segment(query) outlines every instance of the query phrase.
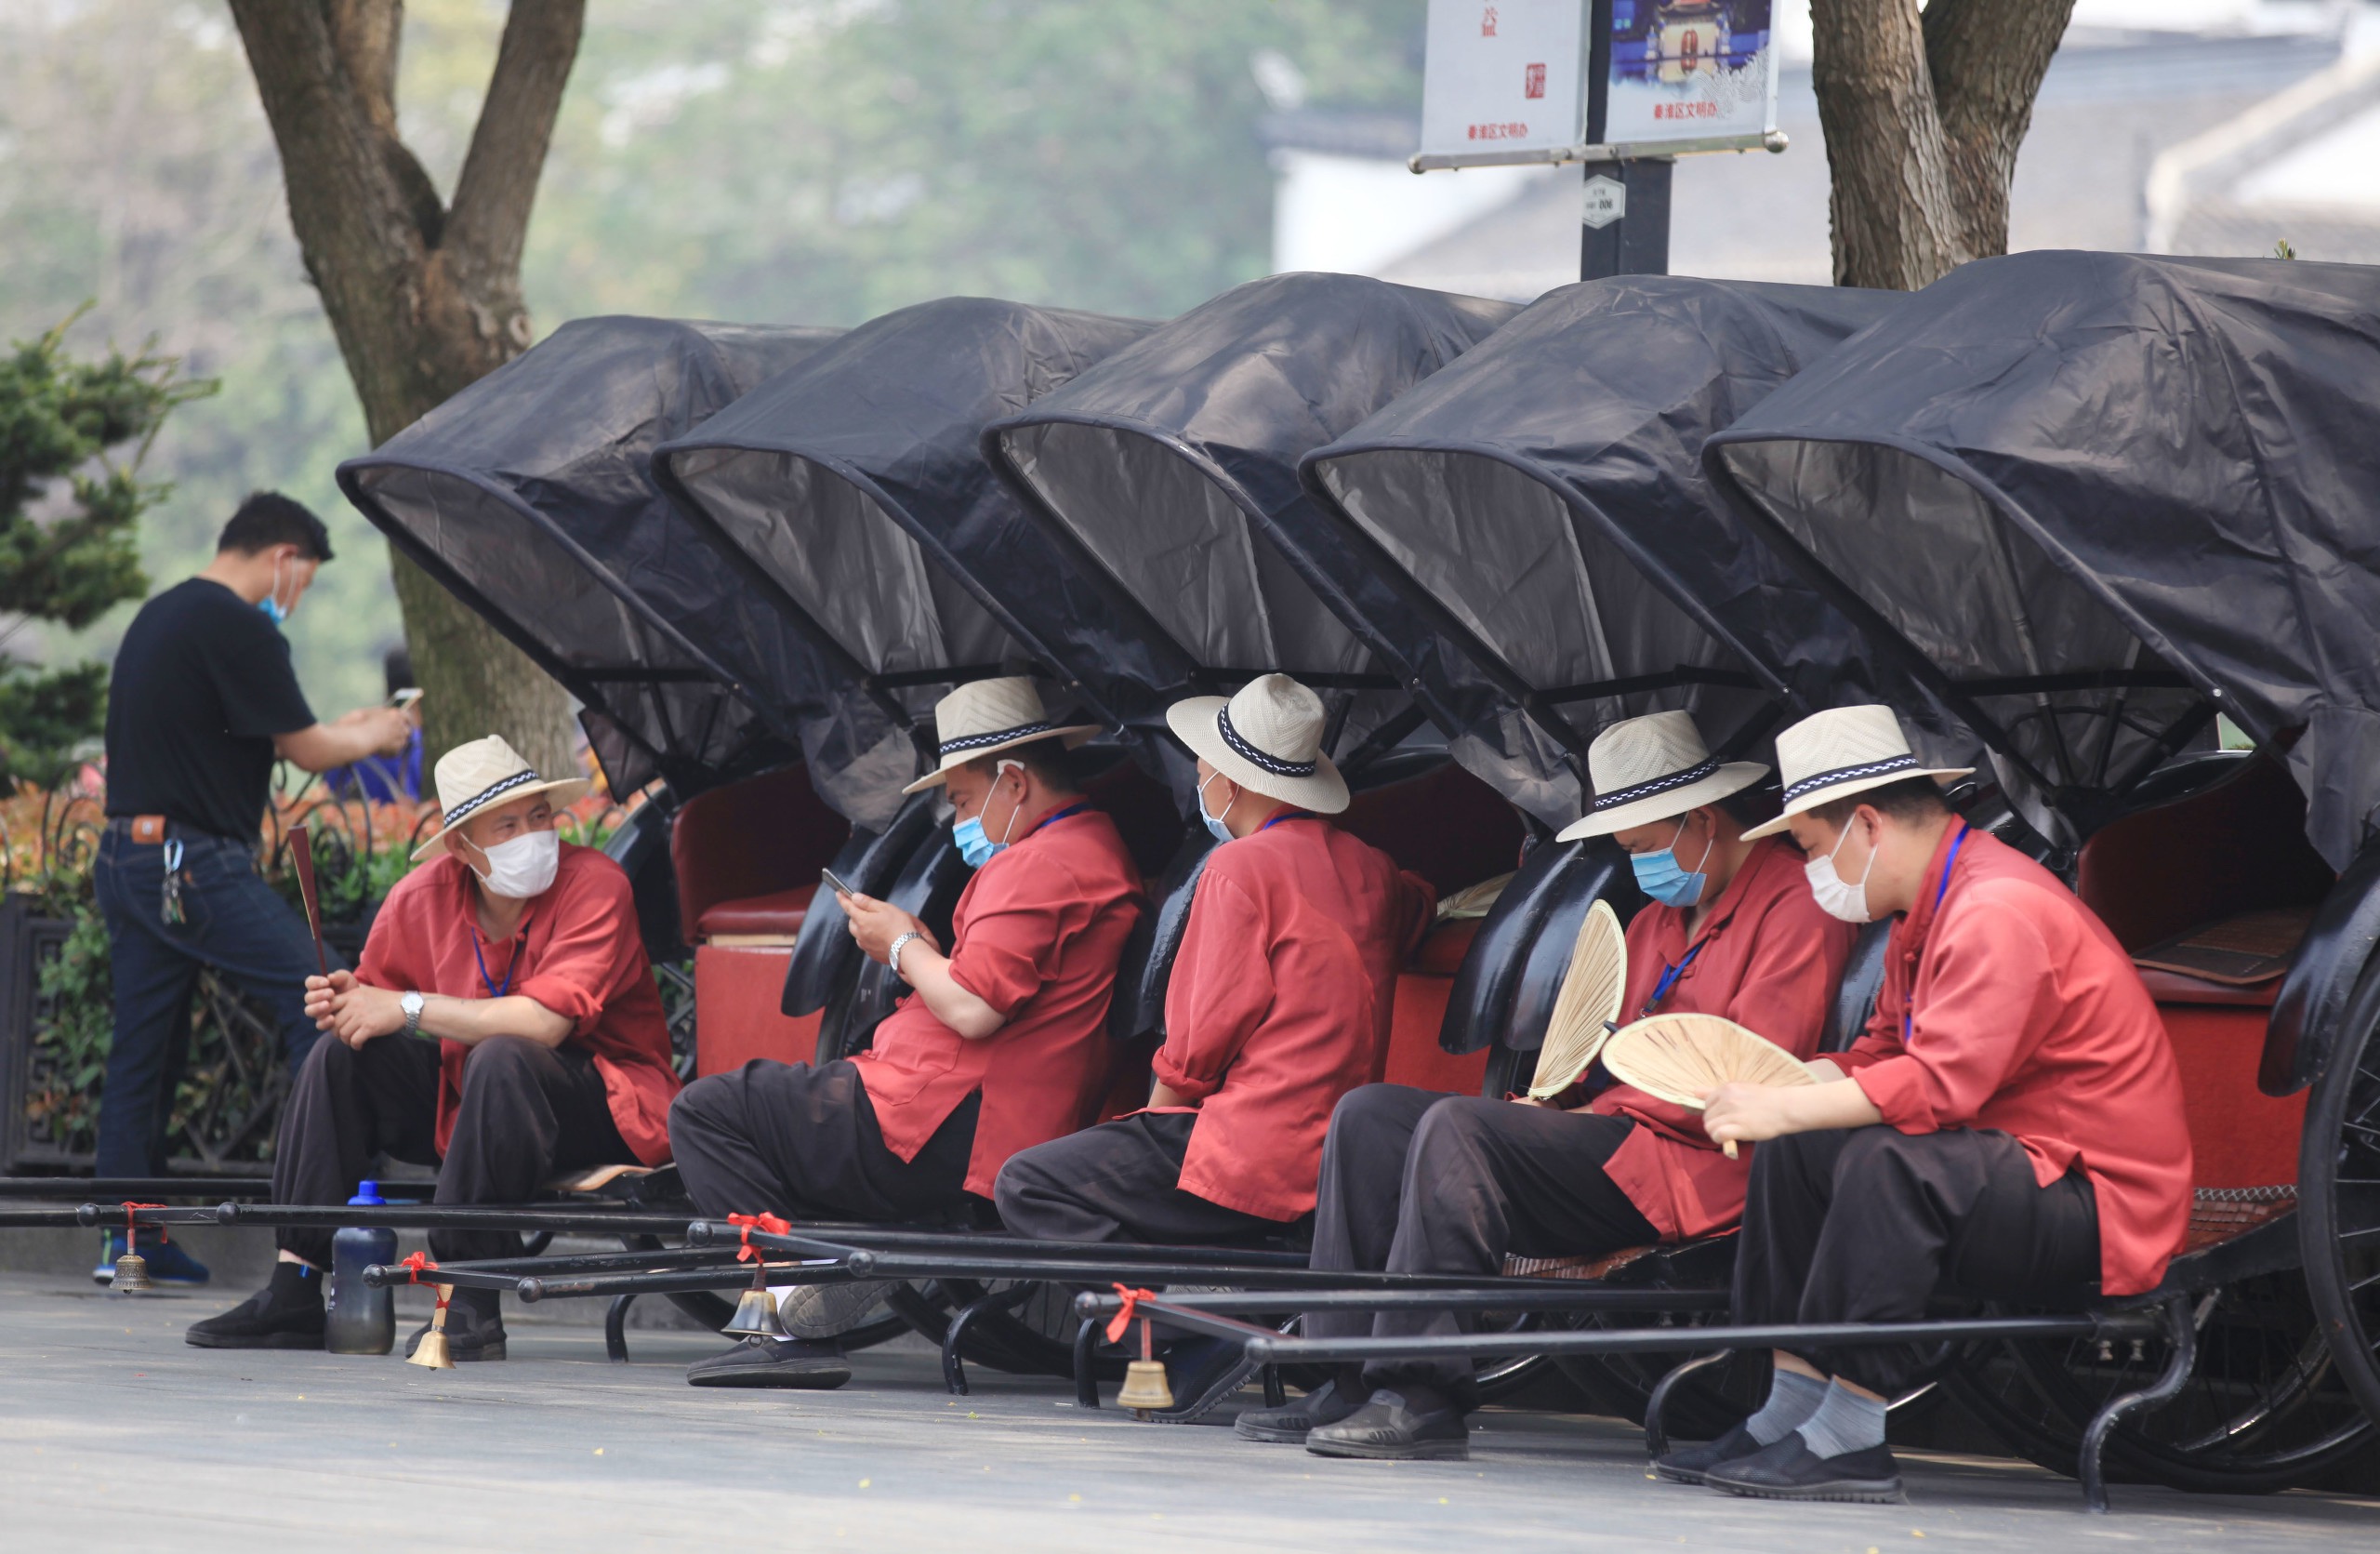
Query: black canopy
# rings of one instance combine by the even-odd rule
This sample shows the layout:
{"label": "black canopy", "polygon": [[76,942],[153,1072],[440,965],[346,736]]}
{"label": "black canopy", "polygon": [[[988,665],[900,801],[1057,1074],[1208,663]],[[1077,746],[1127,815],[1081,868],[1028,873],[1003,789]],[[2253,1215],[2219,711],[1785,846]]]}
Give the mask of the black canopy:
{"label": "black canopy", "polygon": [[[800,709],[795,721],[819,792],[857,825],[881,830],[900,804],[899,788],[919,771],[932,705],[957,681],[1023,670],[1045,650],[998,603],[1018,597],[1044,603],[1048,617],[1096,632],[1096,599],[1085,599],[984,463],[977,438],[985,422],[1024,407],[1153,327],[1147,323],[975,298],[947,298],[871,321],[656,453],[655,474],[774,618],[798,632],[836,669],[834,689]],[[761,674],[748,642],[721,640],[690,620],[686,631],[742,673]],[[1048,685],[1053,714],[1065,711],[1064,691]]]}
{"label": "black canopy", "polygon": [[1040,526],[1101,592],[1133,644],[1127,655],[1045,616],[1034,600],[1013,599],[1011,608],[1075,677],[1094,687],[1111,719],[1148,735],[1160,728],[1163,707],[1184,695],[1229,691],[1260,672],[1285,671],[1323,693],[1332,709],[1335,755],[1394,725],[1404,687],[1327,607],[1276,545],[1275,525],[1314,502],[1296,478],[1299,458],[1354,426],[1475,344],[1518,310],[1508,304],[1398,286],[1354,275],[1289,273],[1245,284],[1160,327],[1024,413],[991,424],[982,437],[985,458],[1028,498]]}
{"label": "black canopy", "polygon": [[1871,681],[1852,624],[1742,533],[1700,472],[1701,443],[1806,365],[1907,300],[1897,293],[1630,275],[1566,286],[1545,295],[1474,351],[1303,461],[1306,485],[1325,499],[1284,519],[1287,541],[1340,612],[1422,693],[1466,765],[1549,826],[1567,825],[1582,811],[1583,752],[1599,728],[1620,718],[1673,707],[1690,710],[1715,749],[1747,746],[1770,727],[1792,661],[1772,644],[1827,670],[1795,688],[1822,706],[1839,680]]}
{"label": "black canopy", "polygon": [[1988,740],[2009,788],[2082,830],[2121,790],[2183,744],[2203,740],[2217,708],[2262,741],[2303,729],[2287,760],[2309,798],[2308,838],[2338,868],[2361,845],[2380,806],[2380,526],[2373,518],[2380,462],[2380,270],[2276,260],[2213,260],[2046,251],[1966,265],[1784,389],[1708,446],[1706,464],[1761,532],[1862,621],[1882,650],[1898,651]]}
{"label": "black canopy", "polygon": [[[697,610],[760,633],[768,624],[729,568],[688,539],[684,522],[649,478],[653,448],[830,341],[839,331],[602,316],[571,322],[519,358],[466,389],[370,454],[342,463],[337,476],[349,499],[402,551],[491,623],[583,703],[582,721],[614,792],[628,794],[659,773],[685,792],[696,790],[791,737],[759,711],[768,703],[671,623]],[[797,644],[779,665],[774,698],[817,681],[824,669]]]}

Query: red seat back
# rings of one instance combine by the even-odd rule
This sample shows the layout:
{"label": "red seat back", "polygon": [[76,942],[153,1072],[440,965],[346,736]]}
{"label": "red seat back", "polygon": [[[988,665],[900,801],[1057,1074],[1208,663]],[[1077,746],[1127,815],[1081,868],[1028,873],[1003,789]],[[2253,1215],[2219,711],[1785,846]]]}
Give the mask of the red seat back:
{"label": "red seat back", "polygon": [[802,765],[795,764],[703,792],[682,804],[673,824],[670,845],[681,921],[692,934],[707,911],[720,903],[768,896],[816,883],[819,870],[830,863],[852,831],[849,823],[815,794]]}

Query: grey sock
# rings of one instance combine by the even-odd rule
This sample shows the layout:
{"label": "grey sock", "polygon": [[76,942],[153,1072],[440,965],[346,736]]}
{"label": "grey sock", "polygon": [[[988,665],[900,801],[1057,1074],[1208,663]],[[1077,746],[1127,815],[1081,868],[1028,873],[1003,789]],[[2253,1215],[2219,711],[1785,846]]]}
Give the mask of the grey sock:
{"label": "grey sock", "polygon": [[1818,1458],[1830,1458],[1884,1445],[1887,1406],[1881,1401],[1858,1394],[1837,1382],[1829,1385],[1816,1412],[1797,1428],[1810,1451]]}
{"label": "grey sock", "polygon": [[1762,1446],[1771,1445],[1802,1426],[1819,1407],[1829,1389],[1827,1382],[1782,1368],[1774,1373],[1770,1394],[1763,1407],[1744,1422],[1744,1428]]}

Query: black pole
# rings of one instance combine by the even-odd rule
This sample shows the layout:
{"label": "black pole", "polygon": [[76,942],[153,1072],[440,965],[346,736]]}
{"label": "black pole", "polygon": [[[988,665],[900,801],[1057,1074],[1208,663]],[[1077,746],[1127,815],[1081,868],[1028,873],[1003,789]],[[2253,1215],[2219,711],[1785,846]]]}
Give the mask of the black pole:
{"label": "black pole", "polygon": [[1582,216],[1580,280],[1592,280],[1624,274],[1666,274],[1669,270],[1672,175],[1674,159],[1656,157],[1586,165]]}

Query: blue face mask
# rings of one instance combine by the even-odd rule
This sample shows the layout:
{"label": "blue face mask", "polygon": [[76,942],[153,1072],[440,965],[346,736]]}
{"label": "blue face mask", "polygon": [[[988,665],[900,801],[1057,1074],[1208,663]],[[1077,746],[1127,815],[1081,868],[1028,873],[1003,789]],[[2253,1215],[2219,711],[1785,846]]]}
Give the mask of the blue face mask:
{"label": "blue face mask", "polygon": [[[1010,845],[1005,837],[998,843],[990,840],[978,816],[956,822],[953,830],[953,842],[963,860],[972,869],[979,869],[998,852]],[[1025,796],[1020,794],[1012,807],[1006,831],[1012,831]],[[996,768],[995,782],[1009,769],[1024,772],[1021,764],[1012,761],[1003,761]]]}
{"label": "blue face mask", "polygon": [[[1218,842],[1227,843],[1236,839],[1226,825],[1224,817],[1211,816],[1207,812],[1204,796],[1207,786],[1223,774],[1214,773],[1197,790],[1197,801],[1200,816],[1207,828]],[[1224,812],[1226,817],[1231,805],[1227,804]]]}
{"label": "blue face mask", "polygon": [[278,628],[284,624],[288,618],[289,610],[271,594],[258,602],[258,607]]}
{"label": "blue face mask", "polygon": [[[1633,855],[1630,861],[1639,888],[1654,900],[1672,907],[1686,908],[1698,904],[1707,884],[1707,875],[1699,870],[1715,843],[1715,831],[1695,871],[1686,870],[1678,862],[1673,846],[1657,852]],[[1682,837],[1686,823],[1681,819],[1678,835]]]}

